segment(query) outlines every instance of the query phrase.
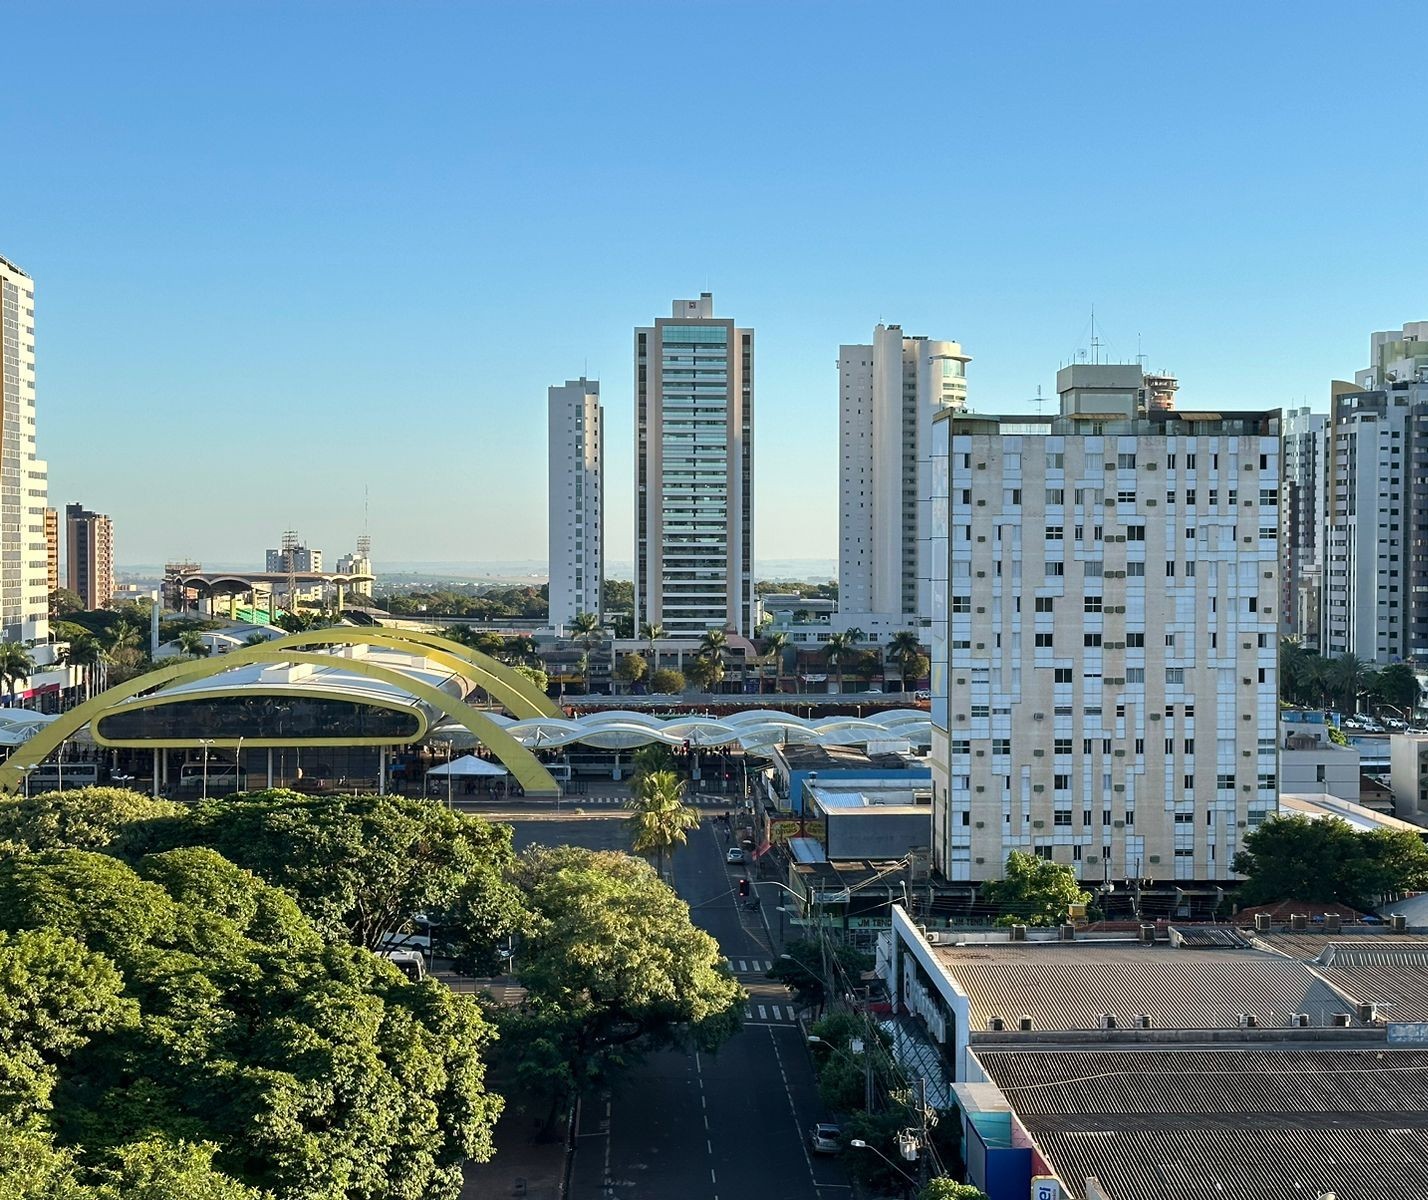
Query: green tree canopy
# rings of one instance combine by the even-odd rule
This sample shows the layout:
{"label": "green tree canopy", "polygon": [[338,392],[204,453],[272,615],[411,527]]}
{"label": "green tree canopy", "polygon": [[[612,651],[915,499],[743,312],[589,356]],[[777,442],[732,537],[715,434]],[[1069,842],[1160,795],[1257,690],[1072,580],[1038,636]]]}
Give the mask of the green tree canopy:
{"label": "green tree canopy", "polygon": [[1233,864],[1235,871],[1247,877],[1239,898],[1244,905],[1266,904],[1288,899],[1312,903],[1341,903],[1360,910],[1371,908],[1385,894],[1428,887],[1428,850],[1415,832],[1378,830],[1360,833],[1338,817],[1315,820],[1299,816],[1273,817],[1248,832]]}
{"label": "green tree canopy", "polygon": [[930,1180],[919,1192],[917,1200],[988,1200],[986,1193],[972,1185],[959,1182],[949,1177],[940,1176]]}
{"label": "green tree canopy", "polygon": [[186,807],[124,789],[109,787],[90,787],[59,792],[45,792],[21,799],[0,800],[0,849],[46,850],[51,849],[106,850],[127,858],[174,842],[177,828],[187,816]]}
{"label": "green tree canopy", "polygon": [[630,809],[631,849],[635,854],[655,857],[658,872],[663,878],[665,858],[678,846],[686,843],[688,831],[699,827],[700,817],[696,810],[684,802],[684,783],[675,772],[667,771],[639,771],[634,779],[633,794],[626,806]]}
{"label": "green tree canopy", "polygon": [[641,655],[637,653],[631,653],[622,657],[616,665],[615,674],[617,679],[628,686],[635,684],[645,678],[648,673],[649,667],[648,661]]}
{"label": "green tree canopy", "polygon": [[[277,789],[209,802],[194,810],[187,839],[214,847],[220,854],[294,896],[303,912],[327,937],[374,949],[416,914],[451,914],[453,924],[493,945],[514,930],[521,914],[520,902],[503,875],[513,858],[510,828],[418,801],[391,796],[309,796]],[[465,947],[473,955],[481,948]]]}
{"label": "green tree canopy", "polygon": [[651,692],[657,694],[677,694],[683,691],[685,686],[685,677],[680,671],[669,668],[661,668],[653,673],[650,683]]}
{"label": "green tree canopy", "polygon": [[[20,1084],[23,1067],[43,1086],[0,1088],[0,1127],[24,1118],[27,1096],[50,1095],[42,1129],[72,1149],[79,1179],[100,1200],[135,1197],[256,1200],[255,1188],[283,1200],[385,1200],[389,1197],[456,1197],[461,1160],[489,1155],[491,1128],[502,1102],[485,1091],[482,1055],[492,1035],[474,1001],[433,982],[410,984],[389,964],[357,947],[325,944],[289,897],[206,849],[187,847],[140,859],[136,869],[107,855],[70,849],[18,854],[0,865],[0,1033],[5,1083]],[[40,1140],[7,1147],[0,1138],[0,1180],[10,1151],[52,1175],[58,1195],[71,1178]]]}
{"label": "green tree canopy", "polygon": [[559,1100],[575,1089],[603,1082],[648,1050],[687,1038],[705,1049],[713,1049],[738,1028],[745,992],[728,973],[717,941],[691,923],[688,907],[644,863],[623,854],[563,847],[531,849],[520,857],[513,872],[532,914],[519,960],[518,976],[529,992],[525,1010],[503,1017],[503,1037],[520,1052],[517,1068],[528,1085],[541,1087]]}
{"label": "green tree canopy", "polygon": [[1079,887],[1072,869],[1031,854],[1013,851],[1007,857],[1003,878],[983,884],[980,890],[980,900],[999,909],[998,924],[1056,925],[1065,921],[1071,904],[1089,902],[1090,894]]}

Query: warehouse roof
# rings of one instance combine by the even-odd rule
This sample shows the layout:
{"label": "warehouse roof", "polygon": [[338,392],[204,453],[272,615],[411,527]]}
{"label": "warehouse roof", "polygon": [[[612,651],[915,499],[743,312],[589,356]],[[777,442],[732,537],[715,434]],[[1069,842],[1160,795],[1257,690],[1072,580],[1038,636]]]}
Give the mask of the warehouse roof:
{"label": "warehouse roof", "polygon": [[1299,1200],[1332,1192],[1358,1200],[1393,1200],[1428,1195],[1428,1051],[1412,1049],[1256,1049],[982,1050],[976,1055],[1063,1181],[1079,1193],[1088,1177],[1097,1179],[1110,1200],[1163,1200],[1167,1197],[1215,1196],[1218,1200]]}
{"label": "warehouse roof", "polygon": [[994,945],[934,948],[939,961],[969,998],[971,1031],[983,1031],[994,1016],[1011,1023],[1030,1015],[1036,1030],[1099,1029],[1103,1014],[1111,1014],[1127,1024],[1134,1015],[1146,1014],[1157,1029],[1218,1029],[1238,1027],[1242,1013],[1253,1015],[1262,1026],[1287,1025],[1291,1013],[1309,1013],[1314,1025],[1328,1025],[1332,1013],[1345,1011],[1346,1003],[1302,962],[1263,951],[1226,948],[1184,949],[1125,942],[1103,943],[1079,941],[1062,943],[1003,943]]}

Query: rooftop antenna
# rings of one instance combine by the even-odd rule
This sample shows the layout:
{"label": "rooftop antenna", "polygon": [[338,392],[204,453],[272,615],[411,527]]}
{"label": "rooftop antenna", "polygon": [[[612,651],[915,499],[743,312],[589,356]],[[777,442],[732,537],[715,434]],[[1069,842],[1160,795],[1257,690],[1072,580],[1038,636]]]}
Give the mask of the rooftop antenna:
{"label": "rooftop antenna", "polygon": [[1036,411],[1038,416],[1043,415],[1043,406],[1045,402],[1045,398],[1042,393],[1042,386],[1037,384],[1036,395],[1034,402],[1036,406]]}
{"label": "rooftop antenna", "polygon": [[1099,364],[1099,352],[1101,344],[1100,340],[1096,333],[1094,305],[1091,306],[1090,320],[1091,336],[1090,343],[1091,347],[1093,364]]}
{"label": "rooftop antenna", "polygon": [[369,486],[364,484],[364,511],[363,532],[357,540],[357,556],[363,558],[370,558],[371,541],[369,529]]}
{"label": "rooftop antenna", "polygon": [[285,568],[287,576],[287,587],[289,611],[296,614],[295,596],[296,588],[296,553],[299,543],[297,532],[292,529],[283,532],[281,543],[281,565]]}
{"label": "rooftop antenna", "polygon": [[1143,352],[1142,343],[1142,335],[1138,331],[1137,338],[1137,361],[1143,373],[1146,365],[1147,357]]}

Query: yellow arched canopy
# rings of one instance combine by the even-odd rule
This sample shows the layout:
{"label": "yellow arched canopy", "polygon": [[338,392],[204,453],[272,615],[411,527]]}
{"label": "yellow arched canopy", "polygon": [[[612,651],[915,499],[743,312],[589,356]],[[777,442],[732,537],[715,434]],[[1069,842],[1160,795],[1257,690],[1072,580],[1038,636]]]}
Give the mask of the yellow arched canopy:
{"label": "yellow arched canopy", "polygon": [[[0,768],[0,790],[14,792],[21,789],[26,768],[40,764],[69,737],[90,722],[144,692],[221,674],[235,667],[257,662],[305,663],[317,666],[334,666],[396,686],[432,706],[469,730],[479,742],[491,749],[529,796],[556,797],[560,792],[553,778],[533,754],[482,712],[403,672],[362,659],[335,659],[331,655],[294,650],[292,638],[302,639],[302,644],[344,642],[350,633],[372,633],[376,630],[339,628],[306,633],[234,650],[218,657],[164,666],[109,689],[59,716],[20,746]],[[391,645],[401,639],[354,638],[349,640]],[[530,688],[529,681],[517,675],[522,684]]]}

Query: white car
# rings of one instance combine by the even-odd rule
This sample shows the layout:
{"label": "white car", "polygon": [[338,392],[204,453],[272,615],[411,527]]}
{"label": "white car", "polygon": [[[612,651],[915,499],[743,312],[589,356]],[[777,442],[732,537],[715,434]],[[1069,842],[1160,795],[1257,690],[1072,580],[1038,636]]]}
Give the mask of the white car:
{"label": "white car", "polygon": [[731,847],[726,854],[726,862],[732,864],[739,864],[745,862],[745,855],[743,849],[739,847]]}
{"label": "white car", "polygon": [[818,1123],[810,1128],[809,1133],[810,1148],[816,1153],[835,1154],[841,1150],[841,1140],[842,1132],[840,1126],[830,1123]]}

